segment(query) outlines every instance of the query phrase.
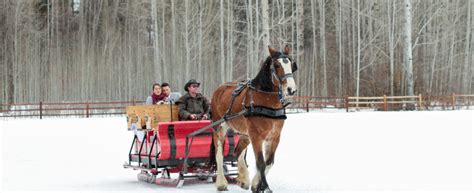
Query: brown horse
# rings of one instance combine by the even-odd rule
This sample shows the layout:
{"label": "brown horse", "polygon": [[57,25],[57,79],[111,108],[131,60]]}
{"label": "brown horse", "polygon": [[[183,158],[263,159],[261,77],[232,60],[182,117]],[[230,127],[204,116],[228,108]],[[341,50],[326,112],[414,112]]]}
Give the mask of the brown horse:
{"label": "brown horse", "polygon": [[230,126],[237,133],[241,135],[237,146],[235,150],[235,157],[237,158],[238,168],[237,184],[244,189],[248,189],[250,184],[245,156],[247,147],[251,142],[256,160],[257,172],[252,181],[251,187],[253,192],[271,192],[266,179],[266,175],[274,162],[275,152],[279,143],[281,133],[286,117],[284,104],[285,98],[296,94],[296,85],[293,76],[293,72],[296,71],[296,64],[288,57],[290,50],[287,45],[283,52],[279,52],[269,46],[270,55],[262,65],[260,70],[256,77],[250,81],[240,84],[239,86],[235,83],[225,83],[219,86],[213,94],[212,101],[212,117],[213,121],[217,121],[223,118],[227,121],[216,127],[213,137],[213,141],[216,155],[217,171],[216,186],[219,191],[227,190],[227,181],[224,175],[223,160],[223,146],[226,134]]}

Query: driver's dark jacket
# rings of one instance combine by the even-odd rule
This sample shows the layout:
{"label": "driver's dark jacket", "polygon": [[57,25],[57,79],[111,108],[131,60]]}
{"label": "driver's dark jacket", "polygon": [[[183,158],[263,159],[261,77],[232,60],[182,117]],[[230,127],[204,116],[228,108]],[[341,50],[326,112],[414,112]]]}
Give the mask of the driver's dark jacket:
{"label": "driver's dark jacket", "polygon": [[179,119],[182,120],[189,120],[189,116],[192,114],[196,114],[198,120],[199,120],[203,117],[202,116],[206,114],[209,118],[210,103],[209,102],[202,94],[198,93],[195,97],[191,97],[188,92],[178,100],[175,104],[177,104],[179,108]]}

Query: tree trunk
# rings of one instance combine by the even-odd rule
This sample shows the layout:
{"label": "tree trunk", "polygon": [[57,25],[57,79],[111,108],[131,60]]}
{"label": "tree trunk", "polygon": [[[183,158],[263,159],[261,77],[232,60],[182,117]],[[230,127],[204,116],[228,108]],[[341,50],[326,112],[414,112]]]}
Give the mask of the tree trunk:
{"label": "tree trunk", "polygon": [[7,61],[6,64],[7,68],[6,72],[7,76],[7,90],[6,95],[7,95],[6,99],[6,103],[11,104],[11,103],[15,103],[15,91],[14,76],[15,72],[14,71],[14,63],[11,61]]}
{"label": "tree trunk", "polygon": [[227,61],[228,66],[227,71],[227,75],[228,81],[234,80],[233,79],[233,73],[236,69],[233,68],[233,64],[234,44],[234,37],[233,33],[234,29],[233,24],[234,20],[233,15],[233,4],[232,2],[228,2],[227,4],[228,6],[227,10],[228,16],[227,15],[228,19],[227,23],[228,25],[227,34],[228,34],[227,38],[228,42],[227,41],[228,49],[228,56],[227,54],[228,63]]}
{"label": "tree trunk", "polygon": [[316,10],[316,4],[315,0],[311,0],[312,28],[312,38],[313,42],[312,43],[313,47],[312,52],[312,58],[311,63],[307,64],[309,65],[308,76],[310,82],[308,82],[309,88],[309,95],[316,95],[316,88],[317,86],[316,81],[316,77],[317,69],[316,71],[318,57],[317,50],[317,37],[316,33],[317,29],[317,18],[315,8]]}
{"label": "tree trunk", "polygon": [[269,33],[270,35],[269,18],[269,9],[268,0],[263,0],[261,1],[262,17],[262,39],[263,37],[262,44],[263,44],[262,47],[266,54],[268,52],[266,48],[269,46],[270,46],[270,38]]}
{"label": "tree trunk", "polygon": [[471,69],[470,65],[472,65],[470,59],[472,56],[470,47],[471,41],[471,34],[472,30],[471,25],[472,21],[471,19],[472,1],[467,1],[467,15],[466,20],[467,18],[466,24],[467,22],[466,30],[465,51],[463,72],[462,75],[462,87],[461,92],[466,94],[470,94],[471,92],[471,86],[470,82],[472,78]]}
{"label": "tree trunk", "polygon": [[404,32],[403,36],[405,48],[404,49],[404,61],[406,72],[406,77],[407,95],[409,96],[413,96],[414,94],[414,83],[413,70],[413,66],[412,61],[413,63],[412,50],[412,45],[411,34],[412,30],[411,23],[412,19],[411,12],[411,0],[404,0],[404,20],[405,18]]}
{"label": "tree trunk", "polygon": [[[356,98],[359,97],[360,87],[360,68],[361,44],[361,36],[360,17],[360,0],[358,0],[357,3],[357,39],[356,37],[357,43],[357,59],[356,64],[357,62],[356,77]],[[358,107],[358,103],[357,103],[357,108]],[[357,99],[357,101],[358,102],[358,98]]]}
{"label": "tree trunk", "polygon": [[226,81],[225,64],[225,47],[224,40],[225,42],[224,29],[224,0],[220,0],[220,49],[221,47],[220,52],[220,82],[222,83]]}
{"label": "tree trunk", "polygon": [[[175,4],[174,6],[175,1],[173,0],[170,1],[171,5],[171,15],[172,33],[171,32],[172,40],[171,47],[172,53],[170,54],[171,58],[169,60],[171,65],[179,66],[179,64],[177,61],[178,54],[177,54],[179,50],[177,49],[177,45],[176,41],[178,32],[177,29],[176,25],[176,21]],[[171,66],[169,66],[169,73],[168,80],[170,80],[174,82],[178,80],[177,79],[176,76],[171,76],[175,74],[175,68]]]}
{"label": "tree trunk", "polygon": [[320,25],[319,23],[320,31],[320,43],[321,45],[319,51],[320,49],[320,54],[322,61],[321,60],[322,66],[322,76],[323,74],[322,81],[322,93],[320,93],[324,96],[328,96],[327,74],[326,53],[326,31],[325,24],[326,26],[325,17],[325,8],[326,10],[325,4],[325,0],[319,0],[319,9],[320,19],[319,17]]}
{"label": "tree trunk", "polygon": [[343,50],[344,50],[342,43],[343,36],[342,35],[343,26],[342,23],[342,4],[341,0],[338,0],[335,4],[335,8],[336,28],[337,38],[338,58],[338,79],[337,85],[336,96],[343,96],[343,54],[344,54]]}
{"label": "tree trunk", "polygon": [[350,78],[349,80],[351,87],[347,88],[349,89],[348,93],[350,93],[354,92],[354,86],[356,91],[356,96],[358,96],[359,91],[357,85],[358,85],[357,80],[358,75],[357,74],[357,59],[358,61],[357,54],[357,44],[358,38],[357,40],[358,34],[357,21],[356,21],[358,17],[358,10],[356,10],[355,4],[356,0],[351,0],[351,4],[350,14],[351,22],[348,22],[351,27],[350,35],[351,39],[351,44],[352,50],[350,66],[349,75],[355,77],[356,81],[355,86],[354,83]]}
{"label": "tree trunk", "polygon": [[198,48],[197,53],[198,57],[197,68],[197,75],[196,79],[201,79],[202,70],[201,65],[202,67],[202,46],[203,40],[202,42],[203,36],[203,18],[203,8],[204,10],[203,4],[203,0],[199,0],[199,17],[198,36]]}
{"label": "tree trunk", "polygon": [[246,78],[252,78],[256,72],[254,70],[254,63],[253,59],[254,49],[253,51],[254,44],[253,37],[254,39],[253,31],[253,27],[252,0],[248,0],[247,5],[247,55]]}
{"label": "tree trunk", "polygon": [[161,33],[162,42],[163,54],[161,55],[162,59],[162,61],[161,59],[163,65],[161,70],[162,76],[161,78],[167,80],[168,80],[169,74],[167,73],[166,72],[169,67],[170,66],[165,64],[170,64],[170,60],[169,62],[167,52],[169,53],[169,50],[165,49],[168,48],[168,47],[166,43],[166,28],[167,30],[166,23],[167,19],[166,14],[166,7],[165,0],[162,0],[161,3],[162,10],[161,25],[162,32]]}
{"label": "tree trunk", "polygon": [[160,57],[159,52],[160,54],[159,45],[158,26],[158,15],[156,5],[156,0],[151,0],[151,12],[153,28],[153,36],[153,49],[154,53],[153,58],[154,65],[155,77],[158,78],[162,77],[162,69],[160,65]]}
{"label": "tree trunk", "polygon": [[387,16],[388,24],[389,30],[388,28],[389,48],[388,46],[389,52],[389,81],[390,95],[393,96],[395,95],[394,90],[394,65],[395,37],[395,9],[395,1],[394,1],[387,3]]}
{"label": "tree trunk", "polygon": [[[304,64],[304,56],[303,58],[304,50],[304,12],[303,1],[301,0],[297,0],[296,3],[296,42],[297,48],[296,57],[296,61],[301,64]],[[299,79],[297,76],[297,84],[301,83],[301,76],[299,76]]]}

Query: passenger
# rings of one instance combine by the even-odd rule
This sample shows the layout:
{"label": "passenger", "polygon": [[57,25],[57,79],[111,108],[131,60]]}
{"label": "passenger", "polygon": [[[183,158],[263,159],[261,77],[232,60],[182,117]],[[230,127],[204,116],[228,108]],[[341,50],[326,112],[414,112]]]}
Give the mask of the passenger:
{"label": "passenger", "polygon": [[145,104],[147,105],[158,104],[162,104],[164,101],[166,97],[167,96],[163,93],[162,92],[160,84],[155,83],[154,85],[153,83],[153,91],[152,95],[147,97],[146,102]]}
{"label": "passenger", "polygon": [[165,82],[166,83],[162,83],[162,92],[166,95],[165,102],[165,103],[169,104],[170,103],[174,104],[176,100],[177,101],[181,96],[181,93],[177,92],[172,92],[169,84]]}
{"label": "passenger", "polygon": [[209,119],[209,115],[210,105],[209,101],[199,92],[198,88],[199,90],[200,83],[193,79],[190,79],[185,85],[184,89],[187,93],[179,99],[176,103],[179,107],[179,116],[180,120],[205,120]]}
{"label": "passenger", "polygon": [[162,92],[167,96],[165,97],[169,97],[171,92],[171,89],[169,84],[165,82],[161,84]]}

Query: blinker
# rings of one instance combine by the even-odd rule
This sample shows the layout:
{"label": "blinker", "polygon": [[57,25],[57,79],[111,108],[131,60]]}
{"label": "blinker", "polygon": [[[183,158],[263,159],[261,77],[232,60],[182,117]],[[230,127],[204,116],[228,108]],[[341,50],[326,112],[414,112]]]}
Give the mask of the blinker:
{"label": "blinker", "polygon": [[298,70],[298,67],[296,62],[293,62],[292,65],[292,73],[293,73]]}

